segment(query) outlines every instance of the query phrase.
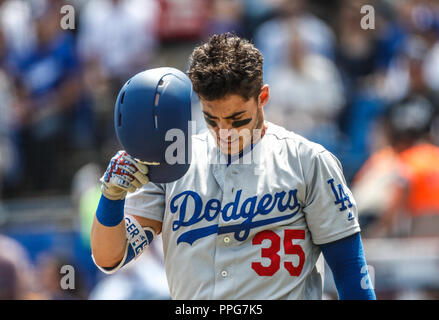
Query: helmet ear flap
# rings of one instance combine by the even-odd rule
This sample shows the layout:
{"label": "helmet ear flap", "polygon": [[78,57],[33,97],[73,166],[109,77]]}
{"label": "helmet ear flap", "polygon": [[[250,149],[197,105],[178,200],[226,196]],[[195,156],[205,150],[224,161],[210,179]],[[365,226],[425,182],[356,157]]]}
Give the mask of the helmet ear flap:
{"label": "helmet ear flap", "polygon": [[[127,81],[120,91],[115,106],[114,123],[117,139],[127,153],[143,162],[158,164],[150,167],[149,175],[150,181],[157,183],[165,183],[175,181],[184,175],[188,171],[191,151],[189,124],[191,120],[191,107],[192,85],[188,77],[178,69],[172,68],[158,68],[147,70],[137,74]],[[169,147],[176,141],[168,141],[175,129],[184,135],[184,147],[177,151],[184,152],[184,158],[181,154],[174,157],[174,152],[167,152]],[[185,159],[184,163],[173,158]]]}

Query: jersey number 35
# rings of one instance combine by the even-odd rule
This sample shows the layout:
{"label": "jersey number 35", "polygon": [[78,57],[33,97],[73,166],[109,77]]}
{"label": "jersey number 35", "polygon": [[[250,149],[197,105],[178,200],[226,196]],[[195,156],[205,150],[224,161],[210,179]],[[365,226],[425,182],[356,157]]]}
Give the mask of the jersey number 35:
{"label": "jersey number 35", "polygon": [[[272,230],[264,230],[255,235],[252,241],[252,245],[260,245],[263,241],[267,239],[271,241],[271,245],[266,248],[261,248],[261,257],[270,259],[270,265],[265,266],[260,262],[252,262],[251,266],[259,276],[272,276],[280,269],[281,259],[279,252],[281,248],[281,237]],[[299,258],[299,262],[297,266],[294,266],[292,262],[286,261],[284,263],[284,268],[288,271],[291,276],[299,276],[303,268],[305,260],[305,254],[301,246],[293,243],[293,239],[305,239],[305,230],[284,230],[283,246],[285,255],[297,255]]]}

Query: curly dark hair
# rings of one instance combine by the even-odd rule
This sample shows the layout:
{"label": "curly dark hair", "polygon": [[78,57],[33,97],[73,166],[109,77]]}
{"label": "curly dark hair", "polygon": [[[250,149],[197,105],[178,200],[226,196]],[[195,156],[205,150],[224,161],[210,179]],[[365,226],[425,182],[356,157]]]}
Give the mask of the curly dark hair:
{"label": "curly dark hair", "polygon": [[188,73],[193,85],[193,90],[202,98],[209,101],[223,98],[229,94],[238,94],[243,97],[246,101],[253,97],[257,99],[263,84],[263,57],[259,50],[252,44],[248,41],[230,33],[225,33],[218,35],[213,35],[206,43],[195,48],[191,55]]}

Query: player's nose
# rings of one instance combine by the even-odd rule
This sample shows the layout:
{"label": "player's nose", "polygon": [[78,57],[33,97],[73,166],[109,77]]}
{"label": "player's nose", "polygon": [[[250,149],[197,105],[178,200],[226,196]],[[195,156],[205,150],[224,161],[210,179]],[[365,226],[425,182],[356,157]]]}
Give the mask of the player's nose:
{"label": "player's nose", "polygon": [[235,130],[232,127],[226,124],[222,126],[218,125],[217,130],[217,132],[216,132],[219,137],[220,138],[224,140],[228,140],[233,135],[233,131],[231,130]]}
{"label": "player's nose", "polygon": [[229,122],[225,120],[222,120],[222,119],[218,121],[217,126],[218,130],[225,131],[229,131],[233,128]]}

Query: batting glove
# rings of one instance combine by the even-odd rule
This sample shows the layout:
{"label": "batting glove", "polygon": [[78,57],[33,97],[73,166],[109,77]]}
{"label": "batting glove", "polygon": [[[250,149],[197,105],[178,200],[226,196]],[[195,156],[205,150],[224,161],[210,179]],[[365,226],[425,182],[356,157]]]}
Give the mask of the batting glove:
{"label": "batting glove", "polygon": [[102,184],[101,190],[103,195],[108,199],[113,200],[123,200],[126,196],[127,192],[133,192],[137,189],[142,187],[142,185],[147,184],[149,180],[146,174],[148,173],[148,167],[132,157],[124,151],[118,151],[116,155],[111,160],[104,175],[100,180]]}

